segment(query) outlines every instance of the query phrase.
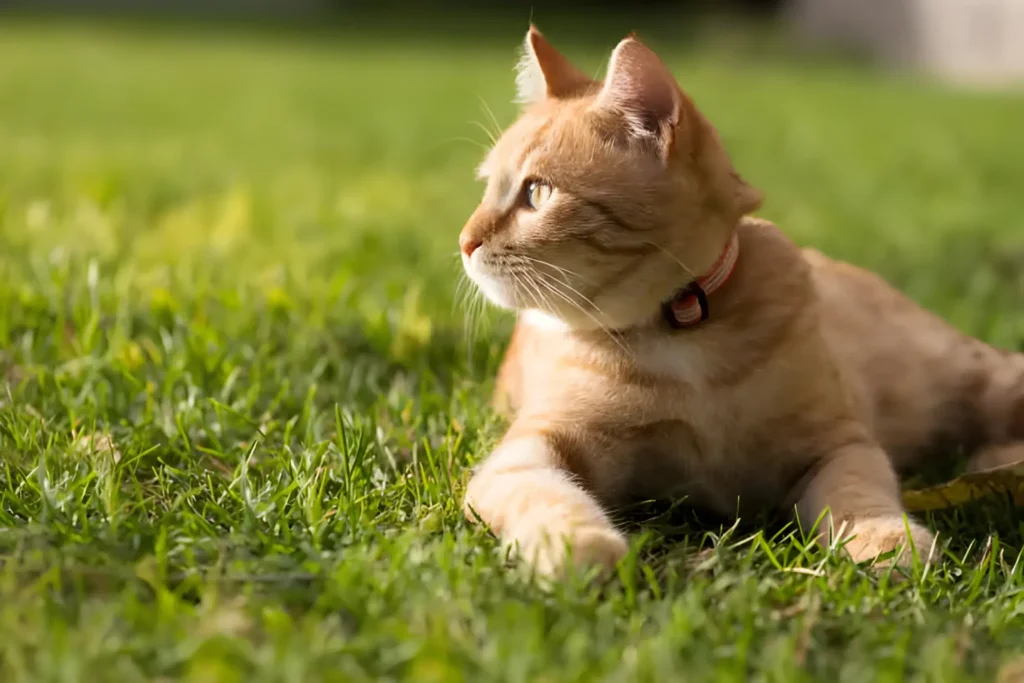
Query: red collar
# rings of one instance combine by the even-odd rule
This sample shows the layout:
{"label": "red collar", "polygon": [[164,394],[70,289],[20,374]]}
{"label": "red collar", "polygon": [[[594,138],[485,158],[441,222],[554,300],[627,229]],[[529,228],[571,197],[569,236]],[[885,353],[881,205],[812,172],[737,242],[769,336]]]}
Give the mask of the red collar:
{"label": "red collar", "polygon": [[675,329],[682,329],[696,325],[709,318],[708,296],[722,287],[733,273],[738,259],[739,248],[738,237],[735,232],[716,261],[705,274],[691,282],[662,304],[662,314],[669,326]]}

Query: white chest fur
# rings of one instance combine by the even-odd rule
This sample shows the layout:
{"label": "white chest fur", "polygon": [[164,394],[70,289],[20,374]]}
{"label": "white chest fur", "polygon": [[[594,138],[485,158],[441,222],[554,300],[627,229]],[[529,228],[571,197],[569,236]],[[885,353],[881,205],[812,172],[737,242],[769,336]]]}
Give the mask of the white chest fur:
{"label": "white chest fur", "polygon": [[523,311],[520,315],[520,320],[524,323],[540,331],[549,332],[563,332],[568,330],[568,326],[561,320],[542,311],[535,309],[530,309]]}

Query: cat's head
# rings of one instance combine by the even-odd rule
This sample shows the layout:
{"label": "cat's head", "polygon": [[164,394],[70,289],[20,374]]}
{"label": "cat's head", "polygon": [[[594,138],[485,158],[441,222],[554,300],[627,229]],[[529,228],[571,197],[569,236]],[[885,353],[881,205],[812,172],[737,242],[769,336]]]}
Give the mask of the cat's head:
{"label": "cat's head", "polygon": [[538,309],[576,328],[624,328],[652,317],[662,301],[712,265],[728,241],[739,218],[760,206],[760,195],[737,175],[712,126],[705,120],[656,54],[632,35],[620,42],[612,53],[605,81],[595,81],[576,68],[532,26],[527,34],[516,85],[524,108],[521,117],[502,135],[479,168],[487,184],[484,197],[460,234],[463,264],[470,277],[494,304],[515,310]]}

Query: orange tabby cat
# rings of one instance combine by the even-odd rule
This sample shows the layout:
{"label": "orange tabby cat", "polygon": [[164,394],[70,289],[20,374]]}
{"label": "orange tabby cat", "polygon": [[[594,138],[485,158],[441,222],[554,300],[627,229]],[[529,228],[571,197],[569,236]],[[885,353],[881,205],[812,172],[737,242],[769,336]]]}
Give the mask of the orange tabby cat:
{"label": "orange tabby cat", "polygon": [[572,561],[611,566],[627,552],[627,541],[609,519],[608,510],[632,497],[684,497],[727,514],[781,507],[794,511],[806,529],[819,520],[858,562],[904,546],[908,531],[918,551],[927,556],[934,542],[929,530],[903,514],[897,473],[963,445],[973,450],[973,467],[1024,459],[1024,359],[963,336],[865,271],[799,249],[769,222],[746,217],[760,206],[761,196],[737,175],[715,132],[656,55],[633,36],[616,46],[603,84],[578,71],[531,26],[518,80],[524,114],[496,143],[479,170],[487,182],[485,196],[459,236],[465,270],[492,303],[519,311],[517,326],[499,378],[499,396],[516,414],[507,435],[469,481],[466,515],[483,521],[542,575],[556,574]]}

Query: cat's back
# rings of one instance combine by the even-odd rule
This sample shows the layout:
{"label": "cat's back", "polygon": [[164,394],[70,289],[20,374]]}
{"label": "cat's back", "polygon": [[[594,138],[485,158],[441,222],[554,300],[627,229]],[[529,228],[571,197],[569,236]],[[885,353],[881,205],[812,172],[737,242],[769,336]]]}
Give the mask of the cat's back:
{"label": "cat's back", "polygon": [[852,359],[860,363],[873,363],[871,377],[890,375],[901,367],[909,371],[914,368],[905,361],[916,357],[922,365],[949,359],[959,348],[970,341],[967,337],[890,285],[878,275],[848,263],[832,259],[813,249],[804,249],[803,255],[811,267],[811,277],[820,305],[823,330],[837,353],[844,359]]}
{"label": "cat's back", "polygon": [[879,276],[856,266],[829,258],[814,249],[806,249],[803,255],[811,266],[812,278],[820,303],[823,334],[840,364],[858,391],[862,410],[880,442],[899,465],[910,465],[922,452],[922,445],[935,440],[943,425],[953,423],[963,411],[957,405],[958,398],[965,393],[964,382],[969,380],[978,344],[894,288]]}

